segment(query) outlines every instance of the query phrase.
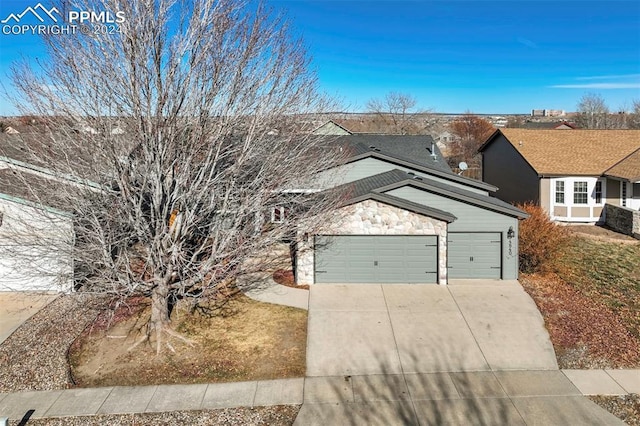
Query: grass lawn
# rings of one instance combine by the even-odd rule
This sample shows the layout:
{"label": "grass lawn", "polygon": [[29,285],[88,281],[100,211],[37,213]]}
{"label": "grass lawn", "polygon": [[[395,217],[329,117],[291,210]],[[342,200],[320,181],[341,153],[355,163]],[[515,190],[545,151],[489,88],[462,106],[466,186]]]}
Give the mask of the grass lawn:
{"label": "grass lawn", "polygon": [[570,243],[553,263],[552,272],[544,274],[521,275],[521,282],[535,301],[543,315],[561,368],[640,368],[640,242],[625,243],[604,241],[573,234]]}
{"label": "grass lawn", "polygon": [[270,379],[305,376],[307,312],[299,309],[258,302],[241,295],[231,300],[223,308],[206,313],[202,312],[190,313],[183,307],[179,306],[172,316],[175,330],[193,342],[192,347],[178,339],[170,339],[160,355],[156,355],[155,345],[143,344],[132,350],[128,350],[141,336],[145,319],[149,317],[149,307],[144,303],[108,327],[99,325],[81,335],[70,348],[69,356],[73,378],[77,385],[82,387],[221,382]]}

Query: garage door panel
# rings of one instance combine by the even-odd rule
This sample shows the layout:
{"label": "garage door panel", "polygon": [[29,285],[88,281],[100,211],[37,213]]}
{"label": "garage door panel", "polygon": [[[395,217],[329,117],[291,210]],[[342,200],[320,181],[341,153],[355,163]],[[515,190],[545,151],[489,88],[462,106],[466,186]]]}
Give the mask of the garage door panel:
{"label": "garage door panel", "polygon": [[316,240],[316,275],[316,283],[437,283],[437,236],[318,236]]}
{"label": "garage door panel", "polygon": [[448,274],[449,278],[476,278],[501,279],[501,233],[449,233],[448,238]]}

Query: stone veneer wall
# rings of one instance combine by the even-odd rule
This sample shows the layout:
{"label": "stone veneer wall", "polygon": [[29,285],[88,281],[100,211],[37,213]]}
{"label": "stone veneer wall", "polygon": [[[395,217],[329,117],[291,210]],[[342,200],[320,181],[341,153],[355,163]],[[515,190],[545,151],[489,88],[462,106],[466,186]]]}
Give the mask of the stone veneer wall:
{"label": "stone veneer wall", "polygon": [[[439,261],[439,284],[447,284],[447,222],[418,214],[373,200],[366,200],[361,202],[338,209],[327,219],[328,226],[319,233],[329,235],[437,235],[439,243],[438,251]],[[313,237],[309,236],[309,241],[299,244],[296,276],[298,284],[314,284],[314,266]]]}
{"label": "stone veneer wall", "polygon": [[640,240],[640,212],[626,207],[622,207],[609,204],[605,204],[605,222],[608,227],[618,232],[633,236],[634,237]]}

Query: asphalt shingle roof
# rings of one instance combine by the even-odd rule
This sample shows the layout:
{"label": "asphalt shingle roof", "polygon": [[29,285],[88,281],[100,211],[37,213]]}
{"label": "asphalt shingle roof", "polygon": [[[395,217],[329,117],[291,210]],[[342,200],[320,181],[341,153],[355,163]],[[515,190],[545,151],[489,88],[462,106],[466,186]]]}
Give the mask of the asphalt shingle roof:
{"label": "asphalt shingle roof", "polygon": [[[411,185],[420,189],[431,191],[447,196],[514,216],[521,217],[527,217],[526,213],[507,203],[494,197],[484,195],[446,184],[424,177],[415,176],[398,169],[395,169],[387,172],[371,176],[339,186],[335,189],[347,193],[348,200],[343,204],[351,204],[365,199],[373,194],[380,194],[391,197],[384,192],[407,185]],[[455,218],[451,213],[418,204],[412,203],[431,210],[442,217],[447,216]],[[410,203],[409,201],[403,200],[403,202]]]}
{"label": "asphalt shingle roof", "polygon": [[625,158],[640,148],[640,130],[573,130],[569,131],[547,130],[499,129],[480,150],[485,149],[498,134],[502,133],[511,144],[535,170],[539,175],[584,175],[597,176],[601,175]]}
{"label": "asphalt shingle roof", "polygon": [[[355,134],[349,135],[337,136],[333,139],[334,143],[349,147],[352,151],[354,156],[364,154],[368,152],[378,152],[421,166],[427,167],[446,172],[452,173],[451,169],[448,165],[444,157],[430,135],[393,135],[371,134]],[[435,152],[435,158],[431,152],[432,145]]]}
{"label": "asphalt shingle roof", "polygon": [[60,189],[62,184],[52,179],[49,179],[29,173],[21,173],[8,168],[0,169],[0,194],[4,194],[8,196],[47,207],[51,207],[63,211],[68,211],[68,203],[60,196]]}
{"label": "asphalt shingle roof", "polygon": [[627,179],[632,182],[636,182],[640,181],[640,148],[609,169],[604,173],[605,175]]}

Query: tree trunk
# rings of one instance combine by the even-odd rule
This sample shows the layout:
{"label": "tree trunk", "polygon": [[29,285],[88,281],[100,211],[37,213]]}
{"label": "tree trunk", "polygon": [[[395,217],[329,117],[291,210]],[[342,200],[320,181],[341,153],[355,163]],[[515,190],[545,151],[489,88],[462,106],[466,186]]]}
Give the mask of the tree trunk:
{"label": "tree trunk", "polygon": [[161,283],[152,290],[151,299],[151,316],[148,328],[148,339],[155,332],[157,352],[160,353],[163,332],[169,328],[170,319],[169,316],[169,287],[165,283]]}

